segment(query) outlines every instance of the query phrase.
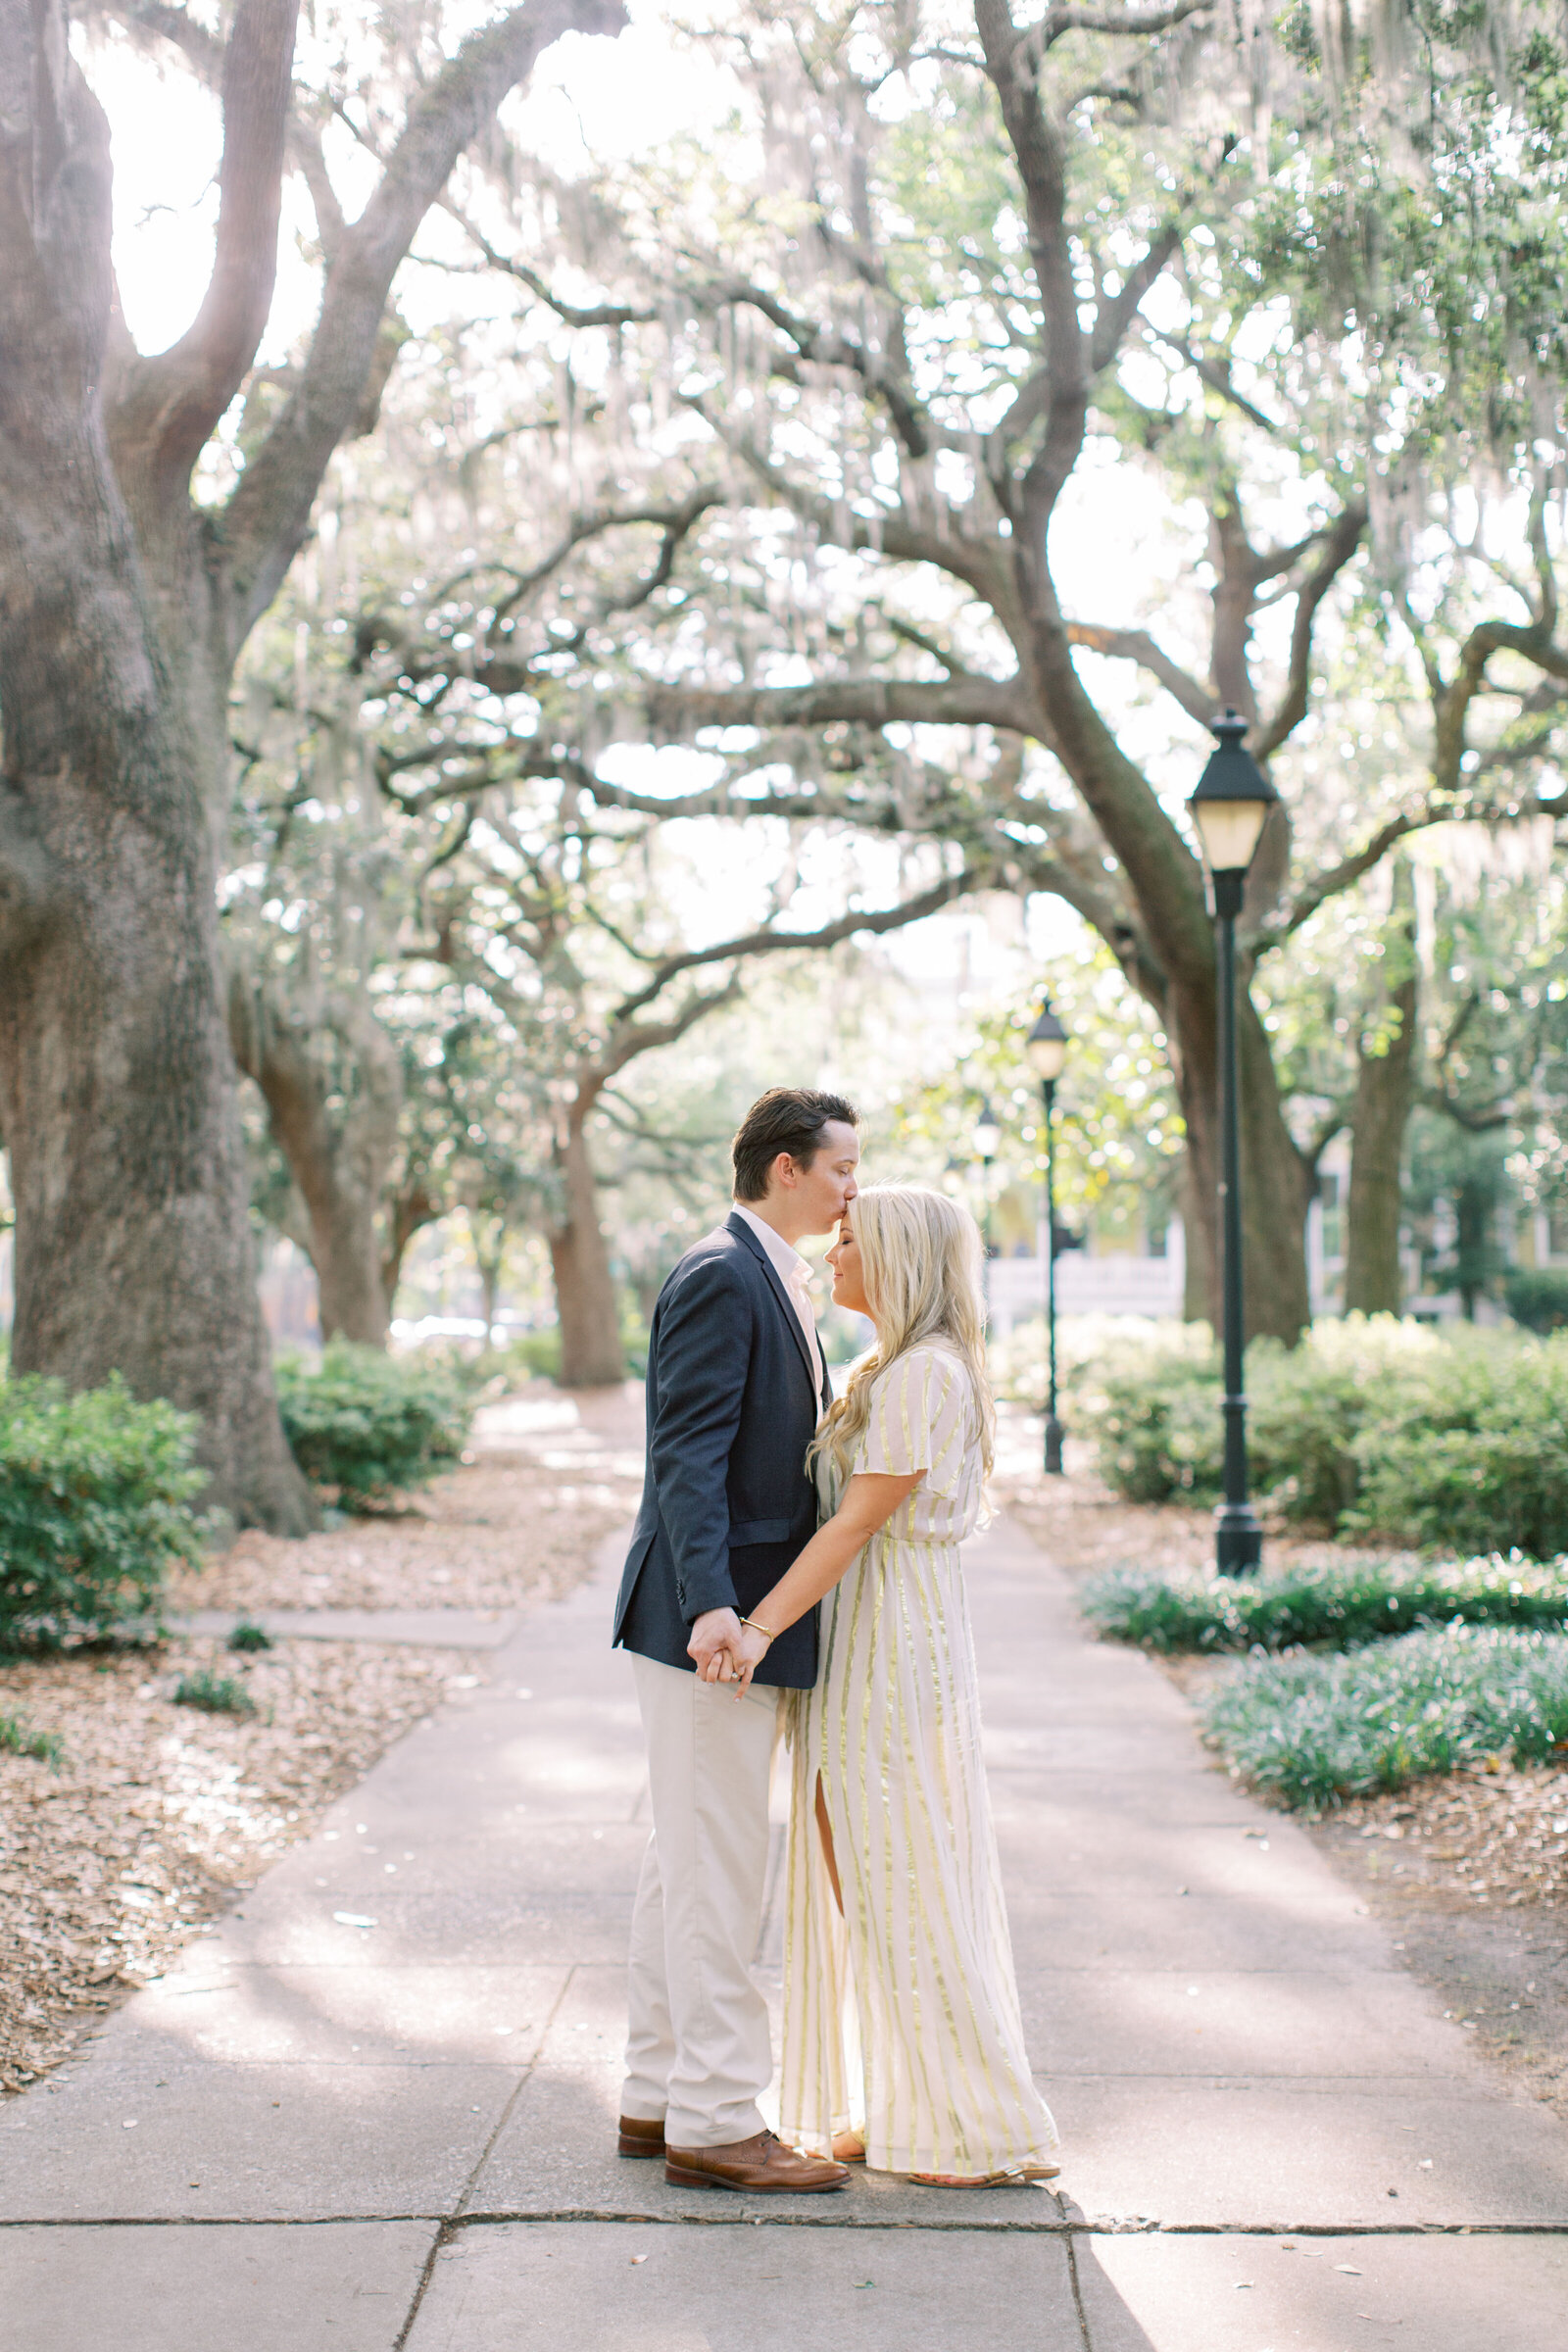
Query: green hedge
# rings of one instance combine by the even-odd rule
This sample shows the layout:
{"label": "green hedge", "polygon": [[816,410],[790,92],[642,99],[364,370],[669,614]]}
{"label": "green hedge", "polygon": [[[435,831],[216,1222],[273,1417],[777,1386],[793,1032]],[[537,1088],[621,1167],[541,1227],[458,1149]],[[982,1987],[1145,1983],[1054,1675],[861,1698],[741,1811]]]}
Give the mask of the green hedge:
{"label": "green hedge", "polygon": [[1519,1324],[1542,1336],[1568,1326],[1568,1267],[1531,1269],[1515,1268],[1505,1276],[1504,1293],[1509,1312]]}
{"label": "green hedge", "polygon": [[1412,1780],[1499,1757],[1518,1763],[1548,1758],[1568,1745],[1568,1639],[1559,1634],[1463,1627],[1416,1632],[1341,1656],[1261,1660],[1236,1669],[1200,1703],[1204,1728],[1240,1776],[1291,1805],[1320,1809],[1346,1796],[1398,1788]]}
{"label": "green hedge", "polygon": [[284,1355],[275,1366],[279,1406],[288,1440],[300,1466],[315,1485],[334,1491],[345,1509],[369,1506],[425,1482],[462,1456],[474,1405],[466,1384],[450,1369],[421,1361],[417,1355],[386,1355],[372,1348],[333,1340],[318,1359]]}
{"label": "green hedge", "polygon": [[1431,1567],[1405,1562],[1348,1560],[1252,1578],[1169,1576],[1128,1567],[1103,1572],[1085,1583],[1080,1601],[1091,1622],[1105,1638],[1133,1642],[1162,1654],[1285,1648],[1297,1644],[1320,1644],[1344,1651],[1426,1626],[1460,1622],[1562,1629],[1568,1622],[1568,1558],[1542,1567],[1495,1557]]}
{"label": "green hedge", "polygon": [[[1319,1322],[1293,1352],[1264,1341],[1249,1349],[1250,1441],[1254,1491],[1286,1520],[1454,1552],[1519,1551],[1541,1559],[1568,1549],[1568,1331],[1540,1340],[1502,1331],[1463,1330],[1444,1335],[1386,1316]],[[1074,1380],[1073,1425],[1097,1439],[1100,1470],[1130,1500],[1210,1502],[1219,1496],[1221,1468],[1219,1366],[1205,1327],[1149,1326],[1135,1348],[1110,1348]]]}
{"label": "green hedge", "polygon": [[57,1380],[28,1377],[0,1384],[0,1645],[57,1646],[69,1640],[101,1638],[156,1609],[166,1575],[173,1563],[198,1557],[199,1527],[189,1505],[207,1479],[193,1464],[196,1419],[162,1401],[138,1402],[118,1376],[98,1390],[72,1394]]}

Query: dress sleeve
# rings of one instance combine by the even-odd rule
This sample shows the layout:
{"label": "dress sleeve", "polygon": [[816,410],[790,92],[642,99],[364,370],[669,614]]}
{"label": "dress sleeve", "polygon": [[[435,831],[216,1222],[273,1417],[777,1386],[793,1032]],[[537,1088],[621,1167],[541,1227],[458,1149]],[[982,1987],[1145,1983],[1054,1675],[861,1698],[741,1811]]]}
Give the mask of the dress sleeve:
{"label": "dress sleeve", "polygon": [[962,1476],[968,1437],[969,1378],[965,1370],[945,1348],[921,1348],[905,1353],[876,1383],[868,1424],[857,1469],[871,1474],[905,1475],[925,1470],[924,1491],[949,1497],[956,1493]]}

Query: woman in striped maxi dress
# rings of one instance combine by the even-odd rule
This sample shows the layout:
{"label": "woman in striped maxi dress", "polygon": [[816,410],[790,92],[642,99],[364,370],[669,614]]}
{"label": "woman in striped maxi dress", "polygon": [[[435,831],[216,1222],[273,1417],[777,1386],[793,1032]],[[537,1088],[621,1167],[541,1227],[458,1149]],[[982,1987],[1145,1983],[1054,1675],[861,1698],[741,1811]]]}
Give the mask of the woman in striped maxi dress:
{"label": "woman in striped maxi dress", "polygon": [[749,1622],[746,1650],[734,1661],[744,1682],[774,1635],[824,1596],[818,1685],[791,1695],[792,1800],[788,1851],[781,2137],[790,2142],[951,2187],[1051,2178],[1059,2170],[1055,2127],[1030,2077],[981,1752],[976,1672],[957,1545],[978,1522],[994,1419],[984,1373],[980,1244],[972,1219],[941,1193],[883,1186],[858,1196],[831,1257],[835,1302],[871,1315],[878,1335],[812,1446],[829,1519]]}

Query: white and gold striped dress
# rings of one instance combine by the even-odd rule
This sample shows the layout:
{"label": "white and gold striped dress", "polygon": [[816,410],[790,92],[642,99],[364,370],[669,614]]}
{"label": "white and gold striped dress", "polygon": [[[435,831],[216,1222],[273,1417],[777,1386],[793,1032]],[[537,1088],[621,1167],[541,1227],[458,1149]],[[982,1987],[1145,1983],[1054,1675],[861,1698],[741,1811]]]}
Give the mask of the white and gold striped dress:
{"label": "white and gold striped dress", "polygon": [[[792,1797],[788,1842],[781,2137],[800,2147],[826,2151],[836,2132],[861,2131],[873,2169],[977,2175],[1054,2166],[1058,2135],[1029,2072],[981,1748],[977,1677],[957,1544],[978,1522],[983,1479],[980,1413],[968,1368],[945,1346],[920,1344],[878,1376],[856,1472],[928,1475],[854,1562],[822,1610],[820,1674],[814,1690],[790,1693]],[[836,1906],[813,1815],[818,1776],[832,1832],[845,1914]]]}

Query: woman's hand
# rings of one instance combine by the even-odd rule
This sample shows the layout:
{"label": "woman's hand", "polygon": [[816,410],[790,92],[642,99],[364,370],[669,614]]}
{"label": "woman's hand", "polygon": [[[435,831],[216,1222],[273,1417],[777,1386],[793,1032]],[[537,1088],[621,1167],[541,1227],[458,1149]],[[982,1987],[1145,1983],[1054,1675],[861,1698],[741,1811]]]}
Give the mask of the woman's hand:
{"label": "woman's hand", "polygon": [[756,1668],[761,1663],[771,1645],[766,1636],[751,1628],[743,1627],[740,1642],[732,1646],[730,1655],[737,1676],[736,1696],[741,1697],[750,1687]]}

